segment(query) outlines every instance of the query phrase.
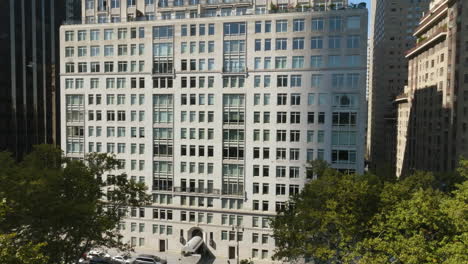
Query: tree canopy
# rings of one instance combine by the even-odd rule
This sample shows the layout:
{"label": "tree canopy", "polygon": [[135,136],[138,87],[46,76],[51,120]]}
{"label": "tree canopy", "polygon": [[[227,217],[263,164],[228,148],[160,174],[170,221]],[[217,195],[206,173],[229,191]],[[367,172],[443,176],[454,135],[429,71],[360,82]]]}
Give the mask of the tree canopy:
{"label": "tree canopy", "polygon": [[[329,168],[322,169],[316,180],[308,182],[301,193],[291,198],[287,207],[272,220],[272,225],[277,247],[274,258],[291,261],[303,258],[312,259],[317,263],[393,263],[410,264],[433,263],[468,263],[468,209],[467,205],[468,195],[468,161],[461,161],[458,173],[437,174],[425,172],[416,172],[408,177],[398,180],[387,177],[382,178],[371,174],[359,175],[355,174],[347,175]],[[316,163],[308,167],[317,167]]]}
{"label": "tree canopy", "polygon": [[[76,262],[82,254],[92,248],[101,247],[111,247],[123,250],[131,250],[129,246],[121,240],[117,227],[127,211],[129,207],[139,207],[145,205],[149,200],[144,184],[128,180],[125,174],[118,174],[103,181],[105,174],[118,172],[118,161],[108,154],[89,154],[83,161],[75,160],[65,157],[59,148],[49,145],[39,145],[21,162],[15,162],[12,158],[10,153],[0,153],[0,201],[3,201],[0,225],[1,243],[8,243],[13,242],[16,247],[25,247],[26,253],[35,254],[42,259],[42,263],[67,263]],[[11,261],[3,263],[24,263]]]}

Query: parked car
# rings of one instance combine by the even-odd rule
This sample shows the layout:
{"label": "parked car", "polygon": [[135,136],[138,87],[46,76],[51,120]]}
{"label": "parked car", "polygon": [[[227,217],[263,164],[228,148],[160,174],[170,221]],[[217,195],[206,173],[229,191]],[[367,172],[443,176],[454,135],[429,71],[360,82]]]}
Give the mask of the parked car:
{"label": "parked car", "polygon": [[117,264],[117,263],[120,264],[130,264],[131,262],[131,258],[128,256],[122,256],[119,255],[115,256],[111,258],[114,263]]}
{"label": "parked car", "polygon": [[89,262],[89,264],[112,264],[112,263],[109,258],[99,257],[93,257]]}
{"label": "parked car", "polygon": [[160,258],[156,256],[152,255],[142,254],[143,255],[138,255],[133,263],[136,264],[167,264],[167,261]]}

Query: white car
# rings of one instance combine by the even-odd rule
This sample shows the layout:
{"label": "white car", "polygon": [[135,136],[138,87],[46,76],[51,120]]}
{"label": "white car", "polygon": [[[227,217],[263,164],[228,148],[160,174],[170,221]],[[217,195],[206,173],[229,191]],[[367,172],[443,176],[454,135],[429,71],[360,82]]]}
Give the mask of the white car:
{"label": "white car", "polygon": [[87,259],[91,260],[92,259],[98,257],[106,258],[110,258],[111,256],[107,253],[100,251],[94,250],[90,250],[92,251],[89,251],[87,255]]}
{"label": "white car", "polygon": [[130,264],[131,262],[131,258],[126,256],[122,256],[118,255],[119,256],[115,256],[111,258],[114,261],[121,264]]}

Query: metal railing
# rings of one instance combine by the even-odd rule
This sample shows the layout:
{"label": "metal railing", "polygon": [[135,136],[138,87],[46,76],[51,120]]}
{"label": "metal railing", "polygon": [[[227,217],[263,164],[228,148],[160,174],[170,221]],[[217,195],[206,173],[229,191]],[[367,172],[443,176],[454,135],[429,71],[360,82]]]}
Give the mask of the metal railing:
{"label": "metal railing", "polygon": [[207,194],[220,195],[220,193],[221,193],[219,189],[207,188],[186,187],[185,187],[174,187],[174,192],[185,193],[203,194]]}
{"label": "metal railing", "polygon": [[[272,5],[273,9],[268,9],[257,11],[252,9],[245,12],[231,12],[229,16],[240,16],[258,14],[294,13],[314,12],[331,11],[336,11],[354,9],[366,9],[366,5],[362,5],[337,6],[329,5],[331,6],[303,6],[282,8]],[[131,17],[119,17],[119,19],[114,21],[110,17],[102,18],[95,16],[92,21],[80,20],[67,20],[62,23],[65,25],[90,24],[119,23],[138,21],[153,21],[157,20],[155,16],[146,16]],[[206,5],[219,5],[224,4],[245,3],[247,4],[253,2],[250,0],[212,0],[201,4],[202,7]],[[207,13],[202,11],[200,14],[190,15],[190,18],[215,17],[223,16],[220,10],[216,10],[216,14],[211,12]],[[166,8],[179,7],[181,6],[166,6],[162,8]],[[171,19],[177,19],[175,15],[171,15]],[[160,20],[166,20],[169,18],[163,18]]]}

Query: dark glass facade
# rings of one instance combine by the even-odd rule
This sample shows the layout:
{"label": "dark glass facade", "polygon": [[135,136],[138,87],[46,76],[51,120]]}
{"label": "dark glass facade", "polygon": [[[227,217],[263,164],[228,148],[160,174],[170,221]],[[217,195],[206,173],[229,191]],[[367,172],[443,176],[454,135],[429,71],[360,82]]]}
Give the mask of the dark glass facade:
{"label": "dark glass facade", "polygon": [[59,142],[59,96],[59,27],[66,19],[65,0],[1,0],[0,5],[0,55],[1,60],[0,67],[0,151],[9,150],[18,159],[31,150],[33,145],[45,143],[53,144]]}

